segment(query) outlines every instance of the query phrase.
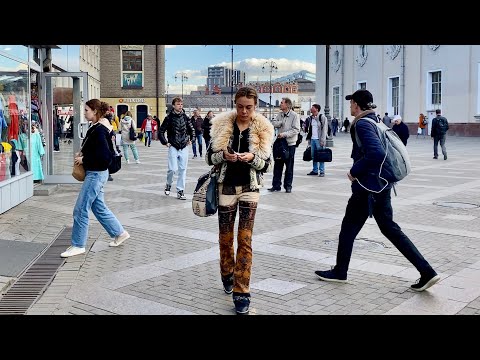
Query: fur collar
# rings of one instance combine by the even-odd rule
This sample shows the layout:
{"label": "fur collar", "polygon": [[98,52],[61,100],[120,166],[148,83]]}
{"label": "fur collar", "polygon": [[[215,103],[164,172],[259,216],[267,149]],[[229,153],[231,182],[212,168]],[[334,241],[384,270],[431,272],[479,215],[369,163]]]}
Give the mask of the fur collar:
{"label": "fur collar", "polygon": [[[261,114],[255,113],[249,125],[250,132],[249,139],[249,150],[250,152],[259,156],[264,159],[268,159],[271,154],[272,144],[274,133],[273,125],[263,116]],[[227,146],[230,145],[233,139],[233,125],[236,119],[237,114],[236,110],[231,111],[217,116],[210,121],[212,125],[210,130],[212,151],[216,152],[226,150]]]}

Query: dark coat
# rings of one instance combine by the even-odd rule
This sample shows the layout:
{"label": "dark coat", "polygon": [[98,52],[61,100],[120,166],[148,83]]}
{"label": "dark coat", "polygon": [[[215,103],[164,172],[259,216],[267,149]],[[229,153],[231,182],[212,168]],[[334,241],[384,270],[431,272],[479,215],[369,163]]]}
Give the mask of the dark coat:
{"label": "dark coat", "polygon": [[404,144],[405,145],[407,145],[407,141],[409,137],[409,129],[407,125],[405,123],[401,122],[398,125],[396,124],[392,126],[392,130],[396,133]]}
{"label": "dark coat", "polygon": [[[186,147],[189,141],[193,141],[194,137],[194,130],[191,121],[184,112],[177,114],[172,110],[165,118],[160,127],[158,131],[158,137],[163,145],[167,145],[169,143],[178,150],[181,150]],[[167,135],[168,141],[164,136],[165,131],[167,131]]]}

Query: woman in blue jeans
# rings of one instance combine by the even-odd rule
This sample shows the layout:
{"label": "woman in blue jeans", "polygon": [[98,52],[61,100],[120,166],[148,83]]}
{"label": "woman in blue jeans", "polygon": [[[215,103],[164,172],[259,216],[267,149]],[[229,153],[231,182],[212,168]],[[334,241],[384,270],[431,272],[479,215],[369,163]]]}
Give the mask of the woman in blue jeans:
{"label": "woman in blue jeans", "polygon": [[65,258],[85,253],[85,247],[88,237],[89,212],[90,208],[97,219],[113,239],[108,245],[117,246],[123,243],[130,236],[104,202],[104,186],[109,176],[108,167],[112,159],[109,142],[111,142],[112,126],[105,116],[109,108],[108,104],[97,99],[93,99],[86,102],[85,109],[85,118],[93,123],[90,127],[82,144],[81,153],[76,153],[75,164],[83,164],[86,175],[84,182],[76,202],[73,214],[74,219],[72,232],[71,245],[61,256]]}

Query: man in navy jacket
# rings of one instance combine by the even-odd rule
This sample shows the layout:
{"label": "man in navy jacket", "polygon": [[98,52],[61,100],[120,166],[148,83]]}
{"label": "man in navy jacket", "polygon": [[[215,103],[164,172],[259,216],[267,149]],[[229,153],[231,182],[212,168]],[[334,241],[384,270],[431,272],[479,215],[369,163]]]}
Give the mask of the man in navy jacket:
{"label": "man in navy jacket", "polygon": [[[391,191],[392,183],[385,186],[379,180],[378,176],[382,162],[385,156],[385,151],[376,130],[376,125],[361,118],[377,119],[374,111],[373,96],[367,89],[361,89],[352,94],[346,96],[346,100],[350,100],[350,110],[354,119],[351,125],[351,136],[353,144],[351,157],[353,158],[354,163],[347,175],[352,184],[352,195],[349,199],[341,227],[337,252],[336,264],[331,270],[323,271],[315,271],[321,280],[335,282],[346,282],[348,269],[353,247],[353,242],[365,223],[368,217],[373,215],[381,231],[406,258],[413,264],[420,274],[420,278],[415,284],[411,285],[411,290],[422,291],[430,287],[440,280],[440,278],[416,247],[393,220],[393,210],[391,204]],[[359,147],[356,142],[356,132],[363,147]]]}

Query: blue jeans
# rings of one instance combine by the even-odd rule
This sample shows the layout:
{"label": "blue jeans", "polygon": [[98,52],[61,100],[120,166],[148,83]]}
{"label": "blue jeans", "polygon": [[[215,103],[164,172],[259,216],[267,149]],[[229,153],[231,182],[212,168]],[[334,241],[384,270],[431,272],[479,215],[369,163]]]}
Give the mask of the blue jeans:
{"label": "blue jeans", "polygon": [[186,174],[186,170],[188,162],[188,146],[178,151],[174,146],[170,146],[168,150],[168,161],[167,182],[166,180],[167,185],[172,185],[173,181],[173,177],[175,173],[178,169],[177,183],[176,188],[177,192],[185,190]]}
{"label": "blue jeans", "polygon": [[[146,131],[145,134],[146,139],[145,140],[145,146],[150,146],[151,144],[152,135],[152,131]],[[148,139],[148,143],[147,145],[147,141]]]}
{"label": "blue jeans", "polygon": [[194,156],[197,156],[196,143],[197,141],[199,145],[199,153],[201,157],[202,155],[202,135],[201,133],[197,135],[195,135],[196,139],[196,141],[192,143],[192,147]]}
{"label": "blue jeans", "polygon": [[[320,146],[320,142],[319,139],[311,139],[311,148],[312,160],[314,157],[315,151],[318,149],[324,149],[325,147]],[[318,172],[319,169],[321,174],[325,172],[325,163],[323,162],[313,162],[313,172]]]}
{"label": "blue jeans", "polygon": [[116,217],[106,205],[104,201],[104,187],[109,175],[108,170],[103,171],[86,171],[86,176],[76,202],[73,213],[73,224],[71,244],[76,247],[85,247],[88,237],[89,215],[89,210],[91,209],[96,218],[112,238],[123,233],[124,229]]}

